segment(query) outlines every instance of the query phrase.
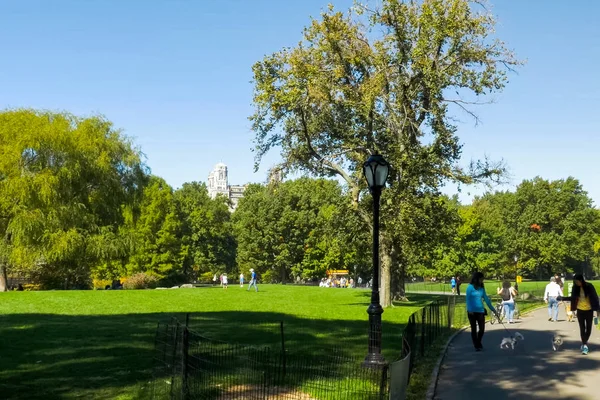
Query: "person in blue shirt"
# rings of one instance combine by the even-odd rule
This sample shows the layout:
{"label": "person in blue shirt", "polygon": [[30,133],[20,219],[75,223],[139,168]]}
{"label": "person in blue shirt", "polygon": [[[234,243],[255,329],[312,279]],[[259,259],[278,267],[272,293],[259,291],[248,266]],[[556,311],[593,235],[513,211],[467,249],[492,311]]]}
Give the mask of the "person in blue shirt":
{"label": "person in blue shirt", "polygon": [[475,272],[472,277],[471,281],[466,291],[466,304],[469,322],[470,323],[472,340],[476,351],[480,351],[483,349],[482,340],[485,330],[485,318],[486,312],[484,306],[484,300],[491,312],[495,314],[497,313],[486,293],[484,285],[484,275],[480,272]]}
{"label": "person in blue shirt", "polygon": [[456,292],[456,281],[455,277],[452,277],[450,282],[451,286],[452,294],[455,294]]}
{"label": "person in blue shirt", "polygon": [[253,285],[254,287],[256,292],[258,292],[256,272],[252,268],[250,269],[251,275],[251,279],[247,290],[248,292]]}

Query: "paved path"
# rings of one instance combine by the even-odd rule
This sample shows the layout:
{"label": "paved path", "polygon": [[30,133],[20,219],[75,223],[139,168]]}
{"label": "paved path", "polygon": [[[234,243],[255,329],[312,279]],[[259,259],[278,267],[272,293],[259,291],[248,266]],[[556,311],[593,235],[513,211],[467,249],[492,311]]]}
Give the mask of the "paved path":
{"label": "paved path", "polygon": [[[445,360],[441,367],[435,400],[453,400],[480,399],[487,400],[522,399],[540,400],[544,399],[563,400],[600,400],[600,330],[594,328],[589,343],[590,352],[587,356],[581,355],[578,322],[566,322],[564,308],[560,309],[559,322],[553,323],[548,321],[547,309],[541,309],[524,316],[514,324],[505,326],[512,331],[520,332],[525,338],[514,351],[500,349],[501,339],[508,336],[502,325],[486,325],[486,332],[483,340],[484,352],[475,352],[471,340],[469,329],[459,333],[449,347]],[[554,332],[558,332],[565,342],[561,350],[553,352],[551,342]]]}

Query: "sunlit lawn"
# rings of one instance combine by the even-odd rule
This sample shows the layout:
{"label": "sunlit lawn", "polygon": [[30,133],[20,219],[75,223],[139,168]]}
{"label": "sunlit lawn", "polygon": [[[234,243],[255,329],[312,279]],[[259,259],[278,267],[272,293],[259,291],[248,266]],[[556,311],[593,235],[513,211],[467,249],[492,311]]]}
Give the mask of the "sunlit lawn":
{"label": "sunlit lawn", "polygon": [[[219,288],[129,291],[68,291],[0,293],[0,397],[25,399],[80,398],[110,399],[135,397],[136,389],[151,374],[154,340],[157,323],[174,316],[183,321],[186,313],[192,313],[191,328],[214,338],[241,343],[276,346],[281,342],[279,322],[283,321],[287,349],[309,353],[333,350],[362,358],[367,348],[367,309],[370,293],[364,290],[272,285],[261,285],[258,294],[232,284],[227,291]],[[401,346],[400,335],[409,315],[429,300],[430,296],[413,296],[417,301],[399,304],[394,308],[386,309],[383,315],[384,354],[389,361],[399,356]]]}

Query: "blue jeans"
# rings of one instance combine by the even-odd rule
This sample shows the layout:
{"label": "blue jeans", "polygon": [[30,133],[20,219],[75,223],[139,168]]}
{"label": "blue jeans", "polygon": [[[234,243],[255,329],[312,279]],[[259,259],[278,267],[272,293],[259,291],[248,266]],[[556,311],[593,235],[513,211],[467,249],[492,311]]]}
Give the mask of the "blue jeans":
{"label": "blue jeans", "polygon": [[515,305],[514,301],[512,302],[503,302],[504,312],[505,316],[507,317],[509,322],[512,322],[513,320],[514,313],[515,309]]}
{"label": "blue jeans", "polygon": [[257,285],[256,280],[251,280],[250,282],[247,291],[248,289],[248,292],[253,285],[257,293],[258,289]]}
{"label": "blue jeans", "polygon": [[549,316],[552,320],[557,321],[558,317],[558,311],[559,313],[557,297],[549,297],[548,300],[548,310]]}

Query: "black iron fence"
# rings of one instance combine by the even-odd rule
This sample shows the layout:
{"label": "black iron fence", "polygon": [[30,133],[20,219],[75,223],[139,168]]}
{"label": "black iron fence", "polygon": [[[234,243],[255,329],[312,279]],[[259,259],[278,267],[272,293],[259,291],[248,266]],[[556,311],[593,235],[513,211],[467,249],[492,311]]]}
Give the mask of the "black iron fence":
{"label": "black iron fence", "polygon": [[[316,399],[320,400],[347,399],[388,399],[390,391],[390,366],[386,364],[378,368],[367,368],[362,365],[363,359],[325,351],[317,356],[286,348],[283,322],[280,323],[281,343],[276,346],[265,346],[261,347],[229,343],[209,338],[189,328],[189,315],[184,324],[173,318],[169,323],[158,323],[155,345],[155,367],[152,381],[146,388],[146,397],[154,399],[208,399],[229,400],[238,399],[301,400]],[[434,301],[411,315],[402,335],[402,348],[395,365],[405,362],[409,377],[412,369],[422,356],[427,355],[431,344],[439,338],[451,334],[455,327],[455,298],[451,295],[447,299]]]}

